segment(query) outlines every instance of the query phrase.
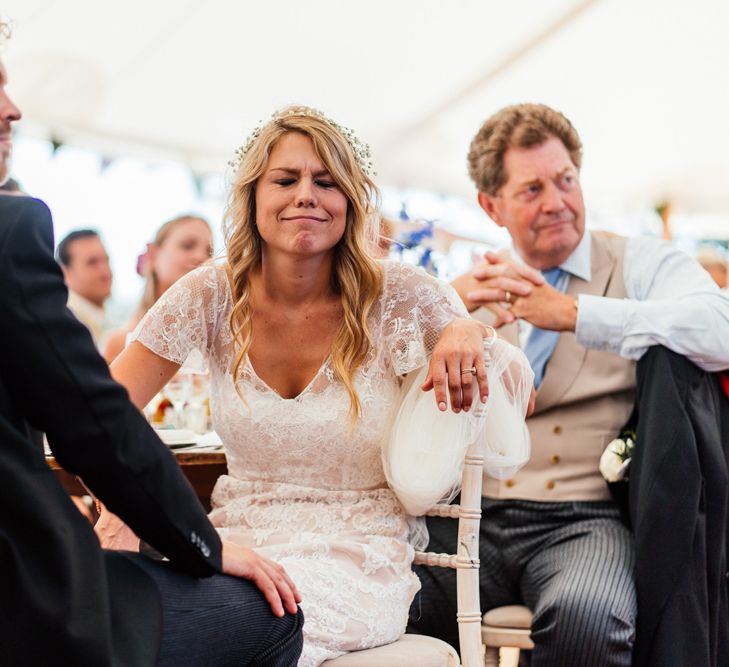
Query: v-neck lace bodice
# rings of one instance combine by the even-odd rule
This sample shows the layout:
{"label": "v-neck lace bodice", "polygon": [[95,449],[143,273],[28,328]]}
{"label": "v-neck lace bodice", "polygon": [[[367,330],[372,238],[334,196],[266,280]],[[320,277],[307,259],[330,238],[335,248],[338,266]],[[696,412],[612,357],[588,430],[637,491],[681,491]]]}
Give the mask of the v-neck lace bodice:
{"label": "v-neck lace bodice", "polygon": [[249,356],[246,357],[245,362],[247,366],[247,370],[256,380],[261,386],[279,397],[283,401],[292,401],[298,399],[307,392],[329,365],[330,361],[330,357],[329,354],[313,375],[307,384],[296,396],[290,397],[283,396],[279,391],[274,388],[257,373],[255,368],[252,363]]}
{"label": "v-neck lace bodice", "polygon": [[454,318],[467,316],[464,307],[451,287],[410,266],[384,261],[384,286],[380,297],[373,307],[368,320],[374,343],[353,380],[363,408],[355,424],[351,425],[349,397],[327,359],[309,385],[295,398],[284,399],[260,379],[247,359],[237,382],[246,402],[239,397],[233,382],[234,346],[229,326],[232,298],[224,266],[206,266],[191,272],[166,292],[137,328],[132,336],[161,357],[201,370],[210,369],[212,421],[225,446],[229,473],[218,481],[214,492],[211,519],[224,537],[255,548],[284,565],[303,595],[305,646],[300,665],[312,666],[348,651],[393,641],[404,631],[408,607],[418,583],[411,570],[413,551],[408,542],[408,517],[386,483],[381,457],[402,375],[424,365],[444,326]]}

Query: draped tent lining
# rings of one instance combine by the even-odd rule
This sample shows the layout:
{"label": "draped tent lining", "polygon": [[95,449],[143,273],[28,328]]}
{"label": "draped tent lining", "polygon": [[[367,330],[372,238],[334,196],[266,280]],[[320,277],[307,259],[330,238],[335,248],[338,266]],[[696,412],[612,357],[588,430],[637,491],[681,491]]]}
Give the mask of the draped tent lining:
{"label": "draped tent lining", "polygon": [[663,198],[674,202],[676,212],[713,214],[729,222],[729,50],[729,4],[703,0],[692,3],[654,0],[523,0],[511,3],[471,0],[446,4],[436,0],[392,2],[373,0],[365,5],[329,1],[261,3],[212,0],[208,3],[130,0],[122,5],[108,0],[6,0],[1,12],[15,20],[15,34],[2,55],[10,72],[10,90],[26,113],[19,131],[36,136],[50,136],[107,154],[182,160],[198,173],[222,172],[230,156],[257,122],[285,103],[298,102],[320,107],[371,143],[380,183],[400,187],[419,187],[474,199],[464,163],[469,141],[483,119],[505,104],[540,100],[564,111],[580,132],[585,146],[583,181],[589,206],[608,212],[650,207]]}

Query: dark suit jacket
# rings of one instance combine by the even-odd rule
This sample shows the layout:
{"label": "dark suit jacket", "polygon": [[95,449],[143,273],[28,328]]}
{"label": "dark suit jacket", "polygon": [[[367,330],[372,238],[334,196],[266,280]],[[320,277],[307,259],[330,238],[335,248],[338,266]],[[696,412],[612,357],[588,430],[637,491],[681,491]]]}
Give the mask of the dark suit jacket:
{"label": "dark suit jacket", "polygon": [[652,347],[638,363],[638,423],[636,452],[630,473],[630,513],[636,542],[638,607],[634,667],[726,667],[729,663],[729,616],[727,605],[727,551],[729,492],[728,452],[729,442],[729,405],[721,391],[716,377],[706,373],[681,356],[661,347]]}
{"label": "dark suit jacket", "polygon": [[66,307],[67,292],[54,258],[51,216],[43,202],[23,197],[0,196],[0,663],[15,666],[73,665],[79,667],[155,665],[162,621],[159,594],[153,581],[121,553],[102,551],[89,523],[80,515],[45,462],[43,452],[31,435],[30,428],[45,432],[55,456],[65,469],[81,476],[90,489],[143,538],[188,573],[204,576],[221,570],[221,542],[173,457],[129,400],[126,391],[112,379],[89,334]]}

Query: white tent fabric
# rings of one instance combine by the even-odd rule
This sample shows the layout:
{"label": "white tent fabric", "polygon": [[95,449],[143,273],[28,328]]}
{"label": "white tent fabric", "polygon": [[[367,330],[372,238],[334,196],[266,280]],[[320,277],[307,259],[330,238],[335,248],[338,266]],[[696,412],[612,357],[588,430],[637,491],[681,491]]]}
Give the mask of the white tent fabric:
{"label": "white tent fabric", "polygon": [[585,147],[583,182],[589,207],[606,213],[645,209],[663,198],[673,201],[675,213],[705,213],[715,236],[729,237],[729,232],[729,169],[729,3],[712,0],[521,0],[517,2],[413,0],[351,3],[334,0],[255,2],[236,0],[126,0],[4,0],[1,12],[15,21],[14,35],[3,56],[10,73],[10,90],[25,111],[21,132],[93,148],[108,154],[184,160],[196,173],[219,172],[252,128],[275,109],[292,102],[314,105],[359,133],[372,147],[380,183],[396,187],[417,187],[473,198],[464,162],[469,140],[485,117],[508,103],[539,100],[564,111],[580,131]]}

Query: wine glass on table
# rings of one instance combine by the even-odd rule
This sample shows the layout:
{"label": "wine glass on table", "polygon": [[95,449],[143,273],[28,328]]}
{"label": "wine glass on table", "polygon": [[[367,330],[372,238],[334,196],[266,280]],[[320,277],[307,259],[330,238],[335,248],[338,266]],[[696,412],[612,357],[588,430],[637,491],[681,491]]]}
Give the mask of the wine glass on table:
{"label": "wine glass on table", "polygon": [[208,412],[209,390],[209,377],[208,373],[190,373],[190,393],[188,402],[187,419],[187,427],[197,433],[202,434],[208,431]]}
{"label": "wine glass on table", "polygon": [[186,372],[178,372],[169,380],[164,389],[164,394],[172,404],[174,417],[174,427],[178,429],[184,428],[184,407],[190,396],[192,388],[191,375]]}

